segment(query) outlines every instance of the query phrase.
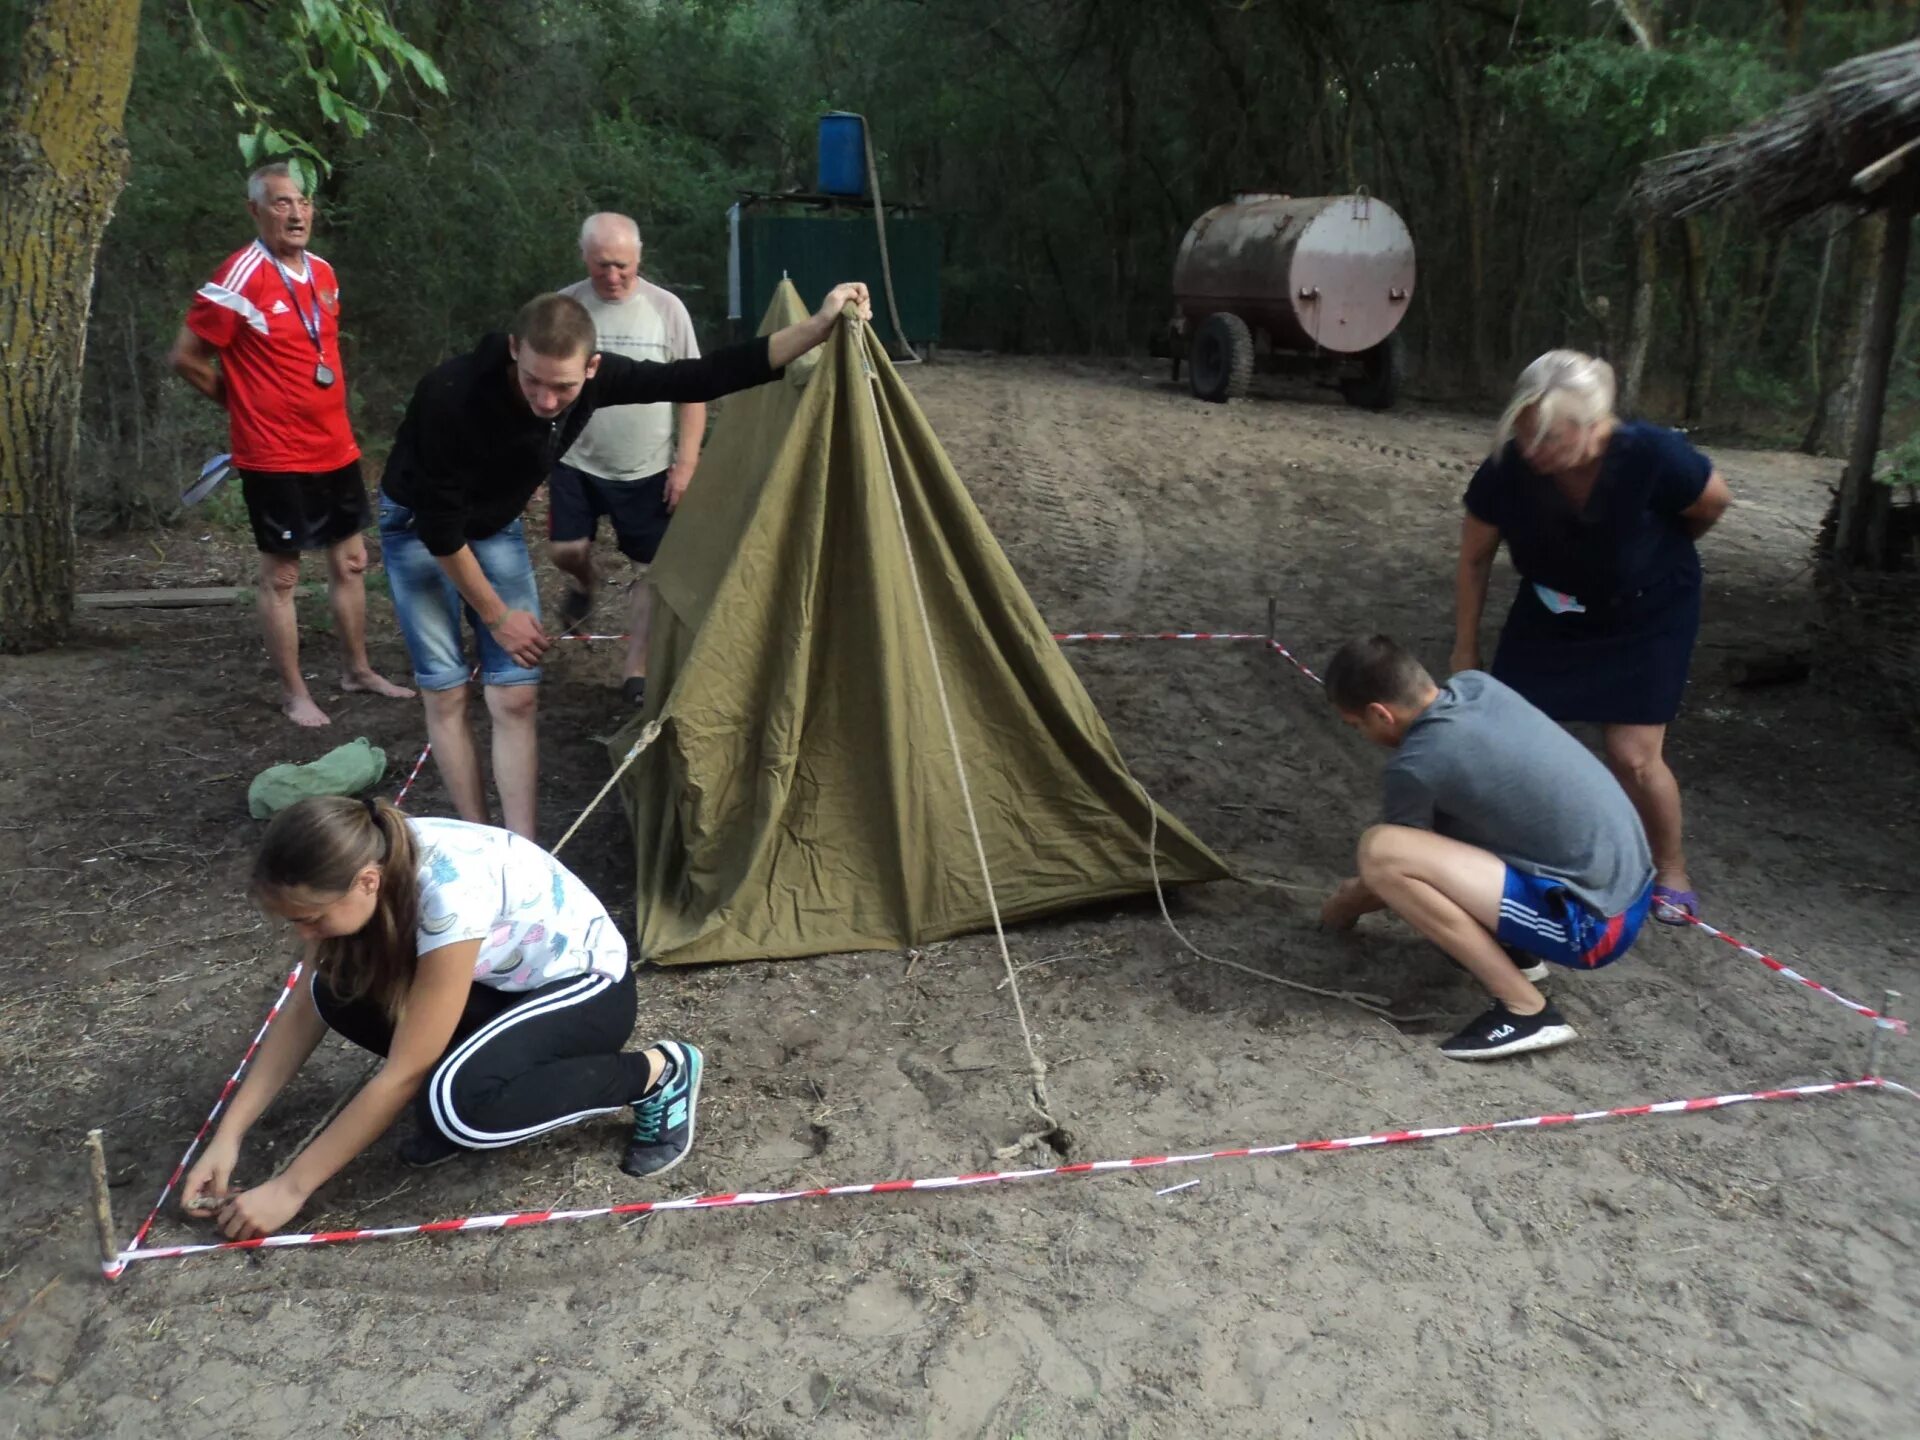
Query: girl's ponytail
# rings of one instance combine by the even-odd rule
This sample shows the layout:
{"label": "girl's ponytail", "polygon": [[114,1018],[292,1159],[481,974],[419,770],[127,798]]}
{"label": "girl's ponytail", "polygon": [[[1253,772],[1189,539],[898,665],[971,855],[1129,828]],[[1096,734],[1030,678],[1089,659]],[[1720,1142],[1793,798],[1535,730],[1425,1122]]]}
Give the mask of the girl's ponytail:
{"label": "girl's ponytail", "polygon": [[404,814],[384,800],[323,796],[301,800],[273,819],[255,861],[251,885],[257,899],[326,905],[346,894],[365,867],[379,866],[380,880],[373,918],[355,934],[321,940],[316,947],[316,965],[330,987],[343,1001],[370,997],[397,1019],[413,978],[417,957],[418,851]]}

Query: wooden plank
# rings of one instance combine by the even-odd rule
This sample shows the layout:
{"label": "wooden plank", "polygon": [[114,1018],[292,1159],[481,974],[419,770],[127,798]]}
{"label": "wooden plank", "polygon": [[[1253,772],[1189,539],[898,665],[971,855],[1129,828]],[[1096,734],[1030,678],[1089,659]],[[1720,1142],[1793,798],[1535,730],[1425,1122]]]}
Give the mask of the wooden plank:
{"label": "wooden plank", "polygon": [[[88,609],[167,608],[188,608],[232,605],[251,601],[256,593],[253,587],[220,586],[210,587],[145,590],[120,590],[75,594],[75,606]],[[302,584],[295,593],[312,593],[315,587]]]}
{"label": "wooden plank", "polygon": [[1853,187],[1868,195],[1902,172],[1910,161],[1920,156],[1920,136],[1916,136],[1881,159],[1859,171],[1852,179]]}

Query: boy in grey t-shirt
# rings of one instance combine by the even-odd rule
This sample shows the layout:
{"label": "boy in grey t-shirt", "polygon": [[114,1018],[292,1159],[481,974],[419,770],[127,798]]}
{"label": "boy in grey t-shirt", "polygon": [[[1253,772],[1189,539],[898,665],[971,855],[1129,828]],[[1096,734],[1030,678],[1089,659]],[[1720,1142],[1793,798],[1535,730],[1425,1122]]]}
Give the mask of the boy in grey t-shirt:
{"label": "boy in grey t-shirt", "polygon": [[1378,635],[1344,645],[1327,668],[1326,689],[1344,721],[1397,754],[1384,773],[1382,821],[1360,837],[1357,876],[1342,883],[1322,908],[1323,924],[1344,931],[1369,911],[1390,908],[1467,969],[1495,998],[1488,1012],[1440,1047],[1450,1059],[1486,1060],[1567,1043],[1576,1033],[1533,983],[1546,977],[1545,959],[1573,968],[1597,968],[1625,954],[1646,919],[1654,874],[1648,843],[1633,805],[1603,764],[1570,735],[1507,686],[1480,671],[1461,671],[1443,688],[1393,640]]}

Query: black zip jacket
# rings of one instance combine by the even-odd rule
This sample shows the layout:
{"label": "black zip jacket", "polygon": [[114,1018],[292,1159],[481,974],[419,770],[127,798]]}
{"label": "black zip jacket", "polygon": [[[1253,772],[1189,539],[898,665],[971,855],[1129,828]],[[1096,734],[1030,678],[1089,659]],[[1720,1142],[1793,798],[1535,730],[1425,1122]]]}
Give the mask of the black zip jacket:
{"label": "black zip jacket", "polygon": [[571,406],[549,421],[536,416],[518,391],[506,334],[488,334],[473,351],[443,362],[418,384],[402,420],[383,474],[382,491],[393,501],[414,511],[414,529],[431,554],[443,557],[503,529],[521,515],[531,497],[601,405],[704,402],[770,381],[779,373],[769,365],[768,340],[763,336],[698,358],[662,363],[606,354]]}

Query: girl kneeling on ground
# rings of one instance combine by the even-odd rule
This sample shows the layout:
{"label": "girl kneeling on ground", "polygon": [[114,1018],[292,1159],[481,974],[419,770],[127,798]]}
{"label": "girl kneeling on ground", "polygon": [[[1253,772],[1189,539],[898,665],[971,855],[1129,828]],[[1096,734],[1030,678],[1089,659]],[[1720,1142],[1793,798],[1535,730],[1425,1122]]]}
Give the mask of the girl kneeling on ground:
{"label": "girl kneeling on ground", "polygon": [[[497,1149],[631,1104],[636,1118],[621,1168],[636,1177],[662,1173],[680,1163],[691,1146],[704,1057],[693,1045],[668,1040],[638,1052],[622,1053],[636,1016],[635,982],[623,937],[595,895],[546,851],[509,831],[451,819],[407,817],[385,802],[316,796],[293,805],[271,823],[255,863],[251,887],[265,910],[291,922],[307,943],[308,995],[293,997],[271,1027],[255,1062],[182,1190],[189,1214],[216,1212],[221,1231],[237,1240],[272,1233],[290,1221],[314,1191],[374,1141],[411,1104],[417,1129],[397,1150],[402,1163],[432,1166],[469,1150]],[[386,1059],[355,1097],[276,1178],[240,1193],[228,1191],[242,1139],[331,1029]]]}

